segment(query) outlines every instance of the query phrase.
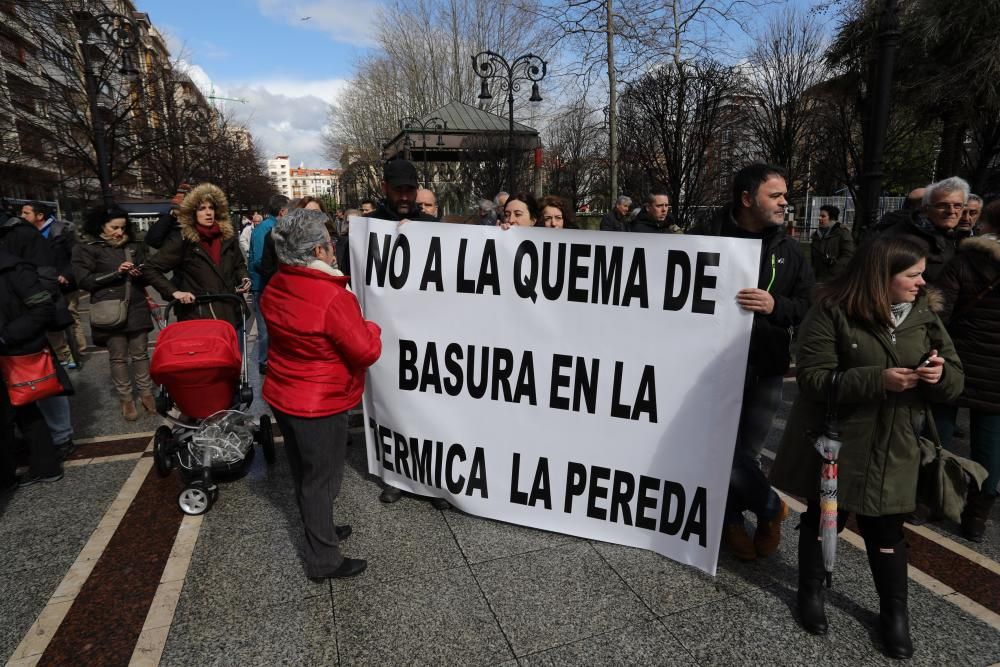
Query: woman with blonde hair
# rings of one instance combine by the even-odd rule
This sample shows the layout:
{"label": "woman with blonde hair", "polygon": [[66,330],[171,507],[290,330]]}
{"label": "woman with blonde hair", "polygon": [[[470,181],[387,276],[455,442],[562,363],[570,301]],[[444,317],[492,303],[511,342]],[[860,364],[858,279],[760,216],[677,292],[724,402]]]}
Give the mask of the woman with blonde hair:
{"label": "woman with blonde hair", "polygon": [[[239,247],[237,234],[230,221],[228,203],[221,189],[209,183],[204,183],[195,187],[182,201],[178,218],[179,232],[170,235],[156,255],[143,265],[142,277],[166,298],[179,301],[176,311],[179,320],[196,319],[219,319],[229,321],[238,331],[242,324],[242,316],[232,303],[220,301],[195,305],[196,296],[207,294],[244,294],[251,288],[245,261]],[[174,271],[173,283],[164,275]]]}

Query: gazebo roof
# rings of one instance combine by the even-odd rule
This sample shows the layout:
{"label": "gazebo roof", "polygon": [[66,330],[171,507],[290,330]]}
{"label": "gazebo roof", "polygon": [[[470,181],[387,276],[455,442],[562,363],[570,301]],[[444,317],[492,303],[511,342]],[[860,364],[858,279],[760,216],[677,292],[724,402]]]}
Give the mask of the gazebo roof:
{"label": "gazebo roof", "polygon": [[[418,128],[403,128],[384,145],[383,159],[391,159],[406,151],[405,142],[408,136],[410,140],[410,150],[422,160],[424,156],[423,144],[426,139],[426,158],[430,161],[450,161],[462,150],[462,142],[466,137],[480,135],[506,135],[509,130],[507,118],[455,100],[420,117],[420,123],[426,126],[431,119],[439,118],[446,123],[446,130],[428,129],[425,134]],[[538,143],[538,130],[514,121],[514,135],[524,138],[532,138]],[[439,135],[444,145],[438,147],[437,142]]]}
{"label": "gazebo roof", "polygon": [[[432,112],[421,118],[421,122],[426,123],[430,118],[438,117],[445,121],[449,131],[472,133],[479,132],[508,132],[508,122],[507,118],[480,109],[457,100],[453,100],[444,106]],[[535,129],[515,121],[514,126],[515,133],[538,134]]]}

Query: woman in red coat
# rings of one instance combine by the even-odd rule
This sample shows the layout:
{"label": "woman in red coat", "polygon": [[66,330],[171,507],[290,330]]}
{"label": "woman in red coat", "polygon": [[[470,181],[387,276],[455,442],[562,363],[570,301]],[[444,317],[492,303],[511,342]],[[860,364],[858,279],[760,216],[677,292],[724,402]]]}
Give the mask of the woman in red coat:
{"label": "woman in red coat", "polygon": [[363,319],[359,304],[347,287],[347,277],[330,266],[335,259],[334,248],[325,226],[326,214],[308,209],[295,209],[277,222],[272,233],[281,266],[262,295],[261,308],[270,337],[268,372],[263,387],[263,397],[271,407],[282,432],[306,534],[306,572],[312,578],[341,578],[359,575],[367,566],[366,560],[343,557],[338,544],[352,532],[349,525],[335,526],[333,503],[340,490],[344,467],[348,410],[358,404],[363,393],[365,371],[381,354],[380,327]]}

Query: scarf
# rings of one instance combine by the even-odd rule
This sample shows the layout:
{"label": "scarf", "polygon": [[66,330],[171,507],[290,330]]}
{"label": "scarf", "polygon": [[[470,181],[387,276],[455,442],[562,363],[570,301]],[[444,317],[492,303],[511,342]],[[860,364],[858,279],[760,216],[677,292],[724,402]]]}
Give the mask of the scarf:
{"label": "scarf", "polygon": [[890,305],[892,322],[893,322],[892,331],[899,327],[905,320],[910,313],[913,307],[913,303],[908,302]]}
{"label": "scarf", "polygon": [[216,222],[210,227],[206,227],[196,224],[195,227],[199,236],[199,244],[209,256],[216,265],[221,265],[221,257],[222,231]]}
{"label": "scarf", "polygon": [[129,238],[127,234],[116,240],[101,233],[100,238],[112,248],[118,248],[123,246],[129,242]]}

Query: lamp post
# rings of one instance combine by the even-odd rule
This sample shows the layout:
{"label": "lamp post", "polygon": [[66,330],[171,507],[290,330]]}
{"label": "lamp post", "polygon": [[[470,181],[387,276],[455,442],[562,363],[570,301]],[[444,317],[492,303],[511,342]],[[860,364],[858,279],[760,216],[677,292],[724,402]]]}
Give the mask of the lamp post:
{"label": "lamp post", "polygon": [[519,57],[509,62],[499,54],[491,51],[483,51],[471,57],[476,74],[481,80],[481,91],[477,99],[484,100],[493,99],[489,89],[489,80],[493,79],[497,81],[501,91],[507,91],[508,113],[508,147],[507,188],[511,191],[515,190],[513,176],[514,154],[514,93],[520,91],[521,82],[532,81],[530,102],[542,102],[538,84],[545,76],[548,64],[540,57],[530,53]]}
{"label": "lamp post", "polygon": [[429,187],[429,179],[427,155],[427,133],[436,131],[438,135],[436,146],[442,147],[446,144],[443,139],[442,132],[447,130],[447,122],[439,117],[429,118],[425,123],[414,117],[404,117],[400,122],[401,130],[405,133],[404,142],[405,159],[409,159],[409,151],[411,144],[409,136],[410,131],[419,131],[422,138],[422,147],[424,174],[424,188]]}
{"label": "lamp post", "polygon": [[864,231],[872,228],[877,222],[883,174],[883,158],[891,101],[891,91],[895,58],[900,36],[900,25],[897,13],[897,0],[882,0],[878,28],[876,60],[872,63],[869,91],[869,106],[865,129],[863,161],[864,165],[861,181],[861,225],[855,224],[854,235],[858,239]]}
{"label": "lamp post", "polygon": [[139,74],[131,60],[128,50],[134,47],[139,39],[135,24],[124,15],[112,12],[93,14],[86,12],[76,12],[74,18],[81,42],[81,50],[86,90],[94,135],[94,145],[98,171],[98,178],[105,207],[111,208],[113,201],[110,156],[107,143],[106,130],[98,99],[100,93],[97,74],[90,52],[90,46],[103,44],[122,53],[119,71],[123,76],[131,77]]}

